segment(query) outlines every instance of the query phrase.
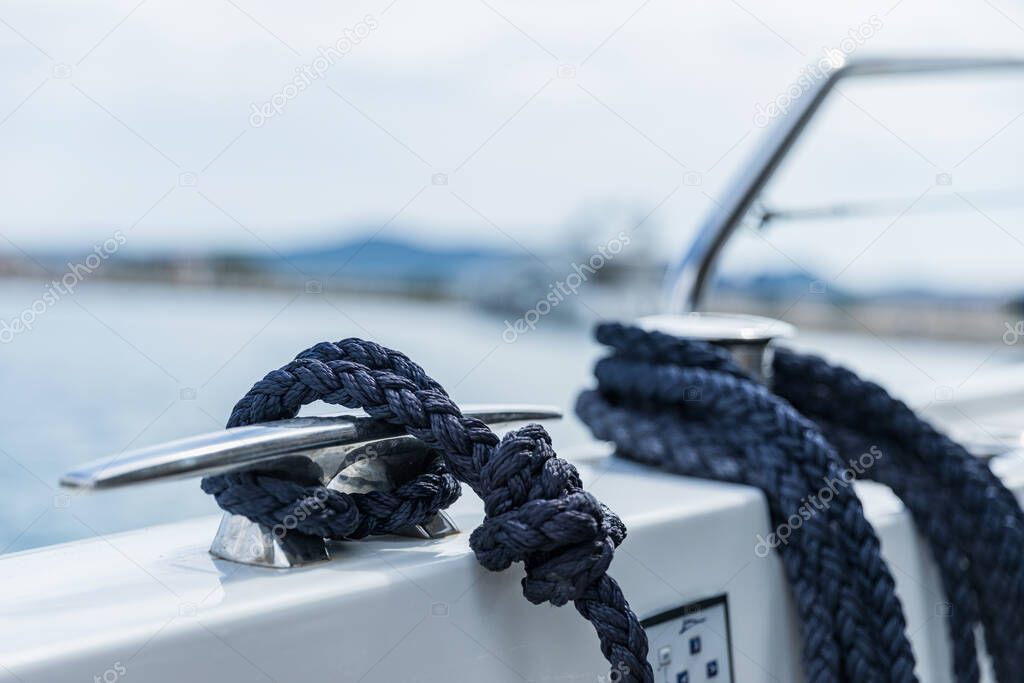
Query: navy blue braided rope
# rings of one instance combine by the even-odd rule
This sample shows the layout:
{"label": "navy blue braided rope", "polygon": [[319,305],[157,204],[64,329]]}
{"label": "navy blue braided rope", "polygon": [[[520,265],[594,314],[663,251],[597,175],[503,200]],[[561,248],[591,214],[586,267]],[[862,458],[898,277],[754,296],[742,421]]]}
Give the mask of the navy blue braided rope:
{"label": "navy blue braided rope", "polygon": [[880,482],[890,487],[907,506],[918,530],[927,540],[939,570],[949,609],[941,604],[934,605],[936,616],[945,616],[952,647],[954,679],[959,683],[979,683],[981,675],[975,631],[981,621],[976,591],[969,573],[970,561],[959,540],[951,532],[947,519],[951,508],[936,502],[945,500],[946,492],[933,481],[925,468],[918,466],[895,466],[894,462],[910,460],[891,440],[862,434],[818,419],[817,423],[842,454],[864,454],[874,448],[881,456],[874,466],[864,473],[864,478]]}
{"label": "navy blue braided rope", "polygon": [[780,350],[775,361],[775,390],[823,427],[843,453],[854,453],[868,442],[882,444],[887,458],[865,475],[891,487],[904,502],[929,544],[940,571],[949,606],[948,627],[953,646],[955,679],[962,683],[979,681],[975,627],[982,624],[986,646],[998,681],[1003,683],[1024,681],[1024,514],[1014,496],[991,471],[987,465],[913,413],[910,408],[877,385],[818,358]]}
{"label": "navy blue braided rope", "polygon": [[539,425],[529,425],[499,439],[482,421],[464,416],[442,387],[404,354],[356,338],[320,344],[300,353],[293,361],[263,377],[233,408],[228,427],[295,417],[302,406],[317,400],[363,410],[372,417],[400,426],[438,453],[429,470],[389,492],[347,495],[323,488],[311,476],[299,480],[291,473],[278,471],[221,475],[205,478],[201,486],[226,510],[274,528],[292,517],[290,532],[335,539],[357,538],[423,522],[458,497],[458,481],[467,484],[484,500],[486,517],[469,539],[479,562],[492,571],[507,569],[513,562],[523,562],[527,574],[522,582],[524,594],[530,602],[563,605],[570,601],[597,631],[602,652],[621,680],[653,683],[653,672],[647,661],[647,635],[614,580],[607,573],[616,547],[625,539],[626,529],[618,517],[583,489],[575,467],[555,455],[549,435]]}
{"label": "navy blue braided rope", "polygon": [[803,635],[803,666],[808,682],[915,681],[915,664],[893,578],[881,556],[879,542],[851,486],[836,486],[829,504],[805,516],[793,516],[829,481],[843,481],[848,467],[815,424],[743,372],[724,349],[618,324],[598,326],[597,340],[613,348],[612,355],[600,361],[595,370],[599,388],[580,394],[576,411],[597,437],[614,442],[619,454],[672,472],[757,486],[765,492],[773,524],[798,527],[778,549],[792,586]]}

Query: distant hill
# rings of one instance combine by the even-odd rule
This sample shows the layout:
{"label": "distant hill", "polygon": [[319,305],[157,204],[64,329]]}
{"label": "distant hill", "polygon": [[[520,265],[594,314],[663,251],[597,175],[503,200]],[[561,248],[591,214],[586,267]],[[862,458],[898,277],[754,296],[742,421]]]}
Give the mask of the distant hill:
{"label": "distant hill", "polygon": [[261,266],[269,270],[291,270],[290,263],[308,273],[316,275],[337,273],[337,277],[344,279],[361,277],[438,280],[449,280],[468,270],[496,266],[516,266],[527,260],[527,254],[500,249],[480,247],[434,247],[392,239],[363,237],[338,245],[283,252],[287,262],[272,254],[251,260],[251,264]]}
{"label": "distant hill", "polygon": [[784,298],[789,299],[812,293],[823,294],[832,299],[842,299],[847,297],[843,291],[837,291],[831,283],[826,284],[824,280],[802,271],[794,271],[763,273],[741,276],[723,276],[715,282],[714,288],[726,292],[745,295],[757,299],[770,300]]}
{"label": "distant hill", "polygon": [[[767,301],[784,299],[792,300],[806,294],[823,295],[825,299],[835,302],[859,302],[868,301],[876,303],[923,303],[953,306],[989,306],[1003,302],[1009,296],[983,292],[966,292],[935,286],[893,284],[883,289],[868,291],[854,291],[839,287],[834,283],[802,271],[790,271],[762,273],[754,275],[741,275],[723,276],[715,282],[714,289],[729,293]],[[1004,305],[1024,311],[1024,296],[1010,301]]]}

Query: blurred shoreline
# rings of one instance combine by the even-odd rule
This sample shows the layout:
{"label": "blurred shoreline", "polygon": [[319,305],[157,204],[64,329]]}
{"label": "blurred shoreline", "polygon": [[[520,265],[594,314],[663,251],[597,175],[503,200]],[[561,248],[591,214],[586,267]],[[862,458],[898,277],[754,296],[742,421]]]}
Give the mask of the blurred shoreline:
{"label": "blurred shoreline", "polygon": [[[0,254],[0,280],[42,283],[43,288],[97,281],[126,285],[159,284],[195,290],[260,290],[371,297],[399,301],[463,303],[494,317],[516,320],[529,317],[578,322],[599,318],[628,319],[661,311],[664,264],[642,248],[599,257],[578,245],[543,254],[475,247],[433,248],[397,240],[369,239],[328,247],[262,256],[243,254],[159,255],[143,257],[108,254],[100,265],[85,266],[90,258],[65,254]],[[803,329],[866,334],[882,337],[931,337],[945,340],[1002,342],[1011,346],[1024,337],[1024,299],[982,295],[951,295],[926,289],[889,291],[861,296],[834,290],[808,273],[787,272],[740,277],[719,277],[703,309],[725,312],[748,313],[783,319]],[[9,311],[3,317],[9,319],[17,313]]]}

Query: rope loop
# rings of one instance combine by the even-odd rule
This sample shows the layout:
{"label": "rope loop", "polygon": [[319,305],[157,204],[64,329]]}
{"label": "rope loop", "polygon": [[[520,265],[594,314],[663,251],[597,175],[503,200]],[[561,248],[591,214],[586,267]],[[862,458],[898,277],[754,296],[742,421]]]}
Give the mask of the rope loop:
{"label": "rope loop", "polygon": [[952,645],[954,674],[958,683],[976,683],[981,679],[976,638],[978,627],[984,628],[984,641],[999,683],[1021,682],[1024,669],[1024,514],[1013,493],[995,476],[986,464],[932,426],[874,382],[863,380],[850,370],[830,364],[819,357],[779,349],[775,359],[775,390],[817,423],[844,454],[864,453],[873,447],[885,455],[864,475],[890,487],[903,501],[928,544],[940,572],[947,603],[942,607]]}
{"label": "rope loop", "polygon": [[[957,683],[978,683],[981,679],[976,632],[983,627],[985,645],[999,683],[1018,683],[1024,670],[1024,513],[1015,497],[987,466],[875,384],[817,357],[780,349],[775,354],[772,390],[749,377],[723,348],[610,322],[597,327],[596,338],[613,352],[596,366],[597,389],[580,394],[576,411],[597,437],[616,443],[617,454],[677,473],[757,486],[765,493],[781,559],[791,583],[802,627],[805,677],[810,681],[914,681],[914,662],[892,576],[880,554],[879,542],[851,485],[856,478],[872,479],[890,487],[906,506],[928,544],[939,569],[948,602],[935,608],[946,619],[953,652],[953,672]],[[828,483],[828,505],[807,506],[819,490],[818,504],[824,499]],[[795,526],[800,524],[783,540],[781,530]]]}
{"label": "rope loop", "polygon": [[[294,417],[302,406],[317,400],[363,410],[372,417],[400,426],[438,454],[428,470],[392,491],[348,495],[325,489],[314,481],[297,481],[282,472],[225,474],[204,479],[203,487],[224,509],[271,527],[282,523],[282,518],[304,504],[313,510],[295,531],[335,539],[358,538],[425,521],[457,498],[460,481],[470,486],[484,501],[486,517],[469,539],[480,563],[490,570],[502,570],[519,561],[525,565],[524,594],[531,602],[561,605],[573,600],[578,611],[595,626],[606,658],[623,680],[651,683],[654,675],[647,661],[647,636],[614,580],[606,574],[615,550],[627,533],[620,519],[583,489],[575,467],[555,455],[549,434],[539,425],[528,425],[500,439],[481,420],[464,416],[442,387],[405,355],[371,342],[351,338],[334,343],[322,342],[303,352],[286,365],[265,375],[233,408],[228,427]],[[311,499],[326,500],[321,506],[309,505]]]}
{"label": "rope loop", "polygon": [[595,336],[613,351],[596,365],[597,389],[582,393],[577,402],[577,413],[597,437],[615,442],[617,454],[681,474],[756,486],[764,492],[776,534],[779,554],[793,589],[804,641],[803,664],[807,680],[822,683],[876,681],[915,682],[914,657],[905,631],[906,623],[891,573],[881,557],[879,541],[851,487],[837,486],[828,505],[811,511],[807,504],[827,482],[841,478],[845,464],[814,423],[743,371],[726,350],[713,345],[614,323],[598,325]]}

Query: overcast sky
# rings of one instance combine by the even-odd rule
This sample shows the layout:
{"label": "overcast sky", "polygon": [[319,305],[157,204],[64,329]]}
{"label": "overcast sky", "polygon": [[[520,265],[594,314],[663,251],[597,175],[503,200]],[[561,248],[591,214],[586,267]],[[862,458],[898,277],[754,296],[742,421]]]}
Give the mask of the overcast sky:
{"label": "overcast sky", "polygon": [[[678,2],[659,0],[620,2],[474,0],[280,3],[254,0],[84,0],[74,3],[5,3],[0,10],[0,234],[19,248],[86,248],[120,228],[129,235],[129,250],[222,246],[255,251],[340,240],[368,231],[429,241],[469,241],[543,249],[568,225],[579,227],[594,215],[650,216],[643,227],[661,249],[679,249],[761,135],[754,113],[788,89],[806,65],[866,25],[875,27],[854,54],[998,52],[1019,48],[1024,37],[1024,6],[1015,0],[866,0],[795,4],[761,0]],[[863,145],[847,143],[847,152],[877,156],[862,177],[887,180],[896,170],[906,182],[893,196],[916,196],[941,172],[953,170],[959,187],[1000,183],[974,182],[970,174],[994,167],[987,156],[1022,138],[1015,117],[1024,107],[1018,82],[986,105],[982,117],[951,143],[933,110],[886,106],[886,98],[866,93],[862,100],[837,104],[837,119],[861,125]],[[309,79],[320,52],[342,40],[343,52],[319,79]],[[804,190],[819,182],[844,186],[844,163],[835,163],[838,174],[813,173]],[[955,121],[982,107],[973,99],[946,101]],[[254,109],[276,100],[274,116],[254,116]],[[310,81],[299,93],[286,87],[298,77]],[[994,250],[1005,234],[978,238]]]}

